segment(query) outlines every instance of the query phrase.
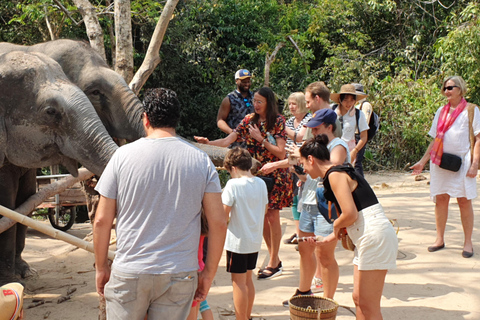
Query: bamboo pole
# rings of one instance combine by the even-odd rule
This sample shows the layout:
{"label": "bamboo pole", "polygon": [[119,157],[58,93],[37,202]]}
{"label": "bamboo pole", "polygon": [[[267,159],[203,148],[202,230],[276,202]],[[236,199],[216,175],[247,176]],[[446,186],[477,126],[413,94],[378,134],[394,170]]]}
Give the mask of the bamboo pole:
{"label": "bamboo pole", "polygon": [[[94,248],[93,244],[61,231],[54,228],[41,223],[30,218],[26,216],[16,212],[3,206],[0,206],[0,214],[13,220],[17,222],[25,225],[43,233],[53,238],[61,240],[71,244],[87,251],[94,253]],[[115,256],[114,252],[109,250],[108,255],[109,259],[113,260]]]}

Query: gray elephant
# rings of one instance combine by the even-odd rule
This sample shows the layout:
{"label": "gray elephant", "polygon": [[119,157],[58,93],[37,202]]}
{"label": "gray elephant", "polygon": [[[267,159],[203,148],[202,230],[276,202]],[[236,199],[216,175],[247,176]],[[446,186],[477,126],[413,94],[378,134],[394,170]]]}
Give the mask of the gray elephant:
{"label": "gray elephant", "polygon": [[[0,54],[0,204],[13,209],[22,203],[31,195],[35,193],[35,168],[58,164],[64,165],[73,175],[77,175],[77,161],[99,176],[117,147],[102,124],[87,96],[75,85],[69,81],[59,64],[45,55],[38,53],[10,52]],[[0,284],[16,280],[16,275],[25,276],[29,271],[29,265],[20,257],[25,244],[26,227],[17,224],[6,231],[0,234]]]}
{"label": "gray elephant", "polygon": [[136,95],[132,92],[123,78],[109,67],[100,55],[86,42],[63,39],[41,43],[31,46],[25,46],[8,43],[0,43],[0,53],[13,51],[38,52],[45,54],[59,63],[69,80],[80,88],[92,103],[99,117],[109,133],[112,137],[134,141],[144,135],[141,117],[143,111],[142,104]]}

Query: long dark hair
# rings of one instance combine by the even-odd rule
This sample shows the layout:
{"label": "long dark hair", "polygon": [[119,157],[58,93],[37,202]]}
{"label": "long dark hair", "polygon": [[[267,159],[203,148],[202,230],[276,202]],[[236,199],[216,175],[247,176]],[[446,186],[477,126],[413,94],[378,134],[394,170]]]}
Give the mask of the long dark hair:
{"label": "long dark hair", "polygon": [[[268,87],[263,87],[256,92],[267,100],[266,119],[266,130],[269,131],[274,128],[277,116],[279,114],[278,109],[277,100],[273,91]],[[253,125],[254,124],[258,126],[259,118],[259,114],[255,113],[251,121]]]}
{"label": "long dark hair", "polygon": [[307,158],[310,154],[311,155],[321,161],[330,160],[330,153],[327,147],[328,143],[329,143],[328,138],[325,134],[320,134],[315,137],[308,140],[304,143],[300,149],[300,153],[303,158]]}

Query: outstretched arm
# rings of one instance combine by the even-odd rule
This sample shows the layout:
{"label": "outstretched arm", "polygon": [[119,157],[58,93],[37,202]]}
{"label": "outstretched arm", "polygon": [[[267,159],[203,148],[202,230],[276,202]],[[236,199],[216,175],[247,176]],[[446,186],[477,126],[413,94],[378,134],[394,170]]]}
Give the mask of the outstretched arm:
{"label": "outstretched arm", "polygon": [[[416,163],[412,166],[409,168],[413,170],[412,174],[415,175],[419,174],[422,172],[425,165],[430,159],[430,153],[433,146],[434,141],[432,141],[428,147],[423,157]],[[478,166],[478,161],[477,164]]]}
{"label": "outstretched arm", "polygon": [[205,137],[194,136],[194,138],[198,143],[212,145],[220,147],[227,147],[231,144],[237,140],[237,133],[233,132],[226,137],[222,139],[218,139],[213,141],[209,141],[209,139]]}

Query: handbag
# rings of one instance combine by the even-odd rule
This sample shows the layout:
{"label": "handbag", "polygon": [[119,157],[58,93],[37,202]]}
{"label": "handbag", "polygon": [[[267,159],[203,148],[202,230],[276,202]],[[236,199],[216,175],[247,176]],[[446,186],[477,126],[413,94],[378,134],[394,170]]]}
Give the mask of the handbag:
{"label": "handbag", "polygon": [[442,154],[441,161],[439,167],[444,169],[447,170],[455,172],[459,171],[460,168],[462,164],[462,160],[459,156],[452,154],[443,152],[445,153]]}
{"label": "handbag", "polygon": [[262,176],[258,176],[258,178],[262,179],[265,183],[266,184],[268,193],[270,193],[273,189],[275,183],[275,179],[272,177]]}
{"label": "handbag", "polygon": [[331,224],[335,221],[334,220],[338,218],[338,213],[337,215],[336,207],[329,201],[325,198],[324,193],[324,187],[319,187],[316,189],[316,193],[317,207],[319,211],[328,223]]}

